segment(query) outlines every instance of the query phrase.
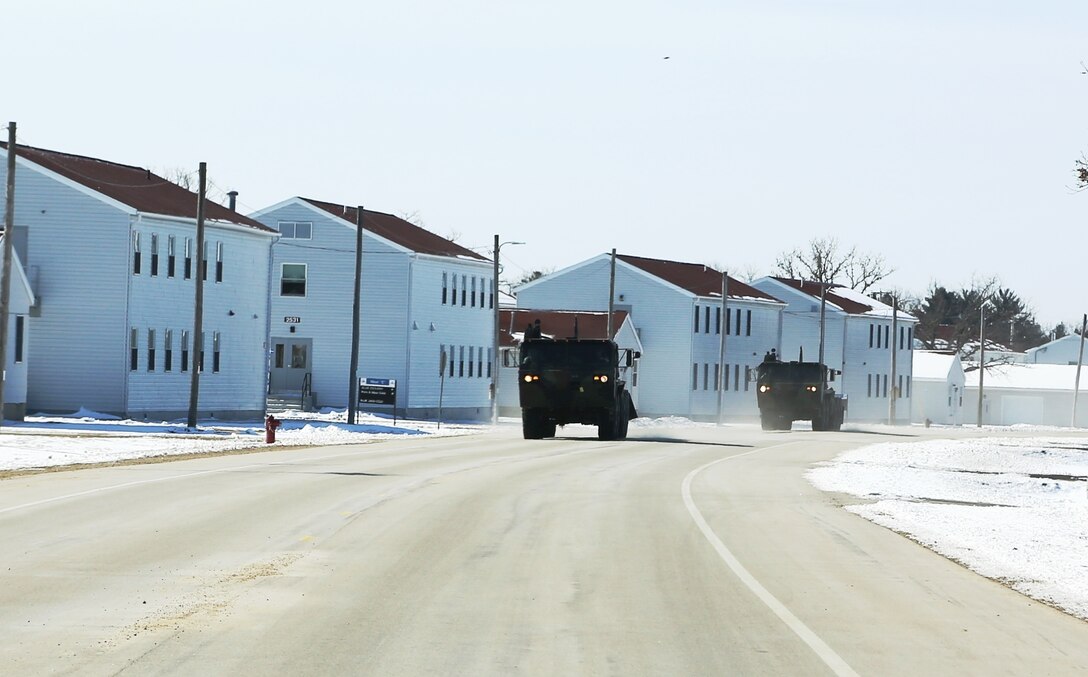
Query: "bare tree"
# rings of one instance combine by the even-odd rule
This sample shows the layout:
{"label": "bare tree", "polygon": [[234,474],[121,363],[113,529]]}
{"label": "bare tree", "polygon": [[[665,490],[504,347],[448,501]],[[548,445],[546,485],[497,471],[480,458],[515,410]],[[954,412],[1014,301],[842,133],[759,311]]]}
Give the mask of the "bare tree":
{"label": "bare tree", "polygon": [[843,252],[837,239],[833,237],[811,239],[806,249],[798,248],[780,255],[776,260],[777,271],[787,277],[826,283],[844,284],[861,292],[865,292],[894,271],[887,266],[883,256],[879,254],[859,253],[855,246]]}

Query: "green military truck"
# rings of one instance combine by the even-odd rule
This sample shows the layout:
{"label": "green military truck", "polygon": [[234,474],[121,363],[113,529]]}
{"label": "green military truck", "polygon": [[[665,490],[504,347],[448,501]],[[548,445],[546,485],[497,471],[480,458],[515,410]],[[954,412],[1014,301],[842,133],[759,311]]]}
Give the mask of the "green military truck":
{"label": "green military truck", "polygon": [[554,436],[557,427],[573,423],[597,425],[600,440],[621,440],[627,437],[629,421],[637,416],[631,396],[621,375],[621,365],[628,368],[639,354],[628,349],[620,351],[616,343],[605,339],[576,339],[529,338],[521,344],[518,369],[519,396],[522,411],[523,433],[525,439],[540,439]]}
{"label": "green military truck", "polygon": [[790,361],[786,362],[773,358],[768,358],[758,366],[756,374],[757,400],[763,430],[790,430],[794,420],[810,420],[814,431],[836,431],[841,428],[847,407],[847,400],[828,385],[839,372],[817,362]]}

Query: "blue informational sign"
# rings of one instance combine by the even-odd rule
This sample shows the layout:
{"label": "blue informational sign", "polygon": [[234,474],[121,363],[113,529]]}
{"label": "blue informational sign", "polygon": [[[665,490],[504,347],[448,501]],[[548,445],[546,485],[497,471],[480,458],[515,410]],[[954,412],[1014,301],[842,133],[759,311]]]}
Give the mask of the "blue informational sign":
{"label": "blue informational sign", "polygon": [[396,406],[396,379],[370,378],[359,378],[359,395],[358,400],[359,404],[368,404],[389,405]]}

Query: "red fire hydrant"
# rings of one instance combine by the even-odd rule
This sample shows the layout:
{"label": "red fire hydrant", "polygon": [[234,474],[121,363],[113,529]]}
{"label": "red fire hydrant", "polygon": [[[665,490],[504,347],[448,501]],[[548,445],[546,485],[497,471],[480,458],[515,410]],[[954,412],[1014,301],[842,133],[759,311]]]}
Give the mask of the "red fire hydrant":
{"label": "red fire hydrant", "polygon": [[276,419],[271,415],[268,416],[265,422],[265,441],[270,444],[276,442],[276,429],[280,426],[282,422]]}

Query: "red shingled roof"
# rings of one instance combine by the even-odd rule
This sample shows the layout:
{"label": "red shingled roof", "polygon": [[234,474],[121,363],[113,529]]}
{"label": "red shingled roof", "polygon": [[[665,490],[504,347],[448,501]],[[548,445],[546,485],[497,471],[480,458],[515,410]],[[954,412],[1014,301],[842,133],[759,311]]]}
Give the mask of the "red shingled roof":
{"label": "red shingled roof", "polygon": [[820,299],[822,290],[826,287],[826,301],[840,307],[847,314],[864,314],[872,311],[874,307],[845,298],[834,293],[833,289],[842,285],[838,285],[778,277],[773,277],[773,279],[815,298]]}
{"label": "red shingled roof", "polygon": [[[662,260],[617,254],[617,258],[659,278],[700,296],[720,296],[722,284],[722,273],[705,265]],[[779,300],[770,295],[730,276],[728,280],[728,294],[730,298],[754,298],[775,301]]]}
{"label": "red shingled roof", "polygon": [[[385,213],[364,209],[364,229],[418,253],[445,256],[461,256],[484,261],[491,260],[475,252],[413,224],[401,218]],[[327,212],[355,224],[357,217],[357,208],[306,198],[301,199]]]}
{"label": "red shingled roof", "polygon": [[[150,170],[97,159],[26,146],[16,145],[16,155],[143,213],[197,219],[197,194],[154,174]],[[262,224],[214,202],[205,199],[205,218],[242,225],[265,232],[276,232]],[[0,147],[7,149],[7,144],[0,141]]]}
{"label": "red shingled roof", "polygon": [[[559,338],[574,337],[574,322],[576,317],[578,324],[578,334],[580,338],[602,339],[607,338],[607,312],[593,311],[518,309],[500,309],[500,345],[505,346],[519,345],[512,337],[512,333],[521,333],[537,319],[541,320],[542,333]],[[613,315],[613,330],[617,333],[628,315],[627,311],[615,311]]]}

